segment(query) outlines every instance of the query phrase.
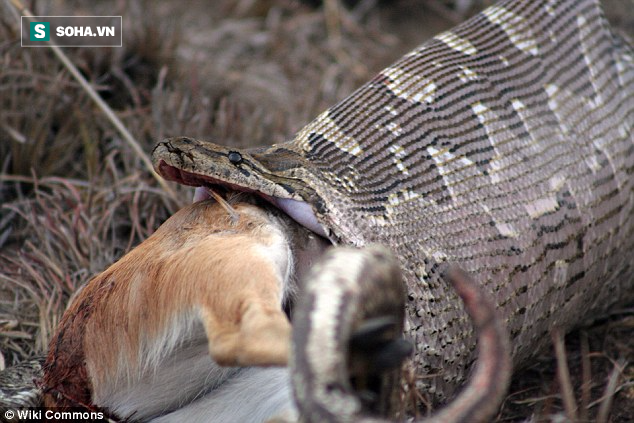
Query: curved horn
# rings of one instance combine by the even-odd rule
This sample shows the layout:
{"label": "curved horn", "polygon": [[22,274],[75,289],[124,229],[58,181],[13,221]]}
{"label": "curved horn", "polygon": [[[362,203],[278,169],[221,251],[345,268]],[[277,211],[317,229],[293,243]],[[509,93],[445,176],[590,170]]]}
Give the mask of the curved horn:
{"label": "curved horn", "polygon": [[[360,371],[370,371],[378,366],[383,375],[381,390],[385,390],[386,376],[388,368],[398,367],[409,350],[403,346],[401,337],[404,308],[405,290],[398,263],[387,249],[379,246],[371,246],[363,249],[339,248],[326,255],[308,276],[305,293],[299,301],[293,324],[293,347],[290,364],[293,386],[298,407],[303,419],[308,422],[382,421],[368,415],[369,409],[363,401],[365,392],[358,382],[360,375],[355,375],[356,359],[365,357],[366,364]],[[461,298],[478,334],[478,360],[471,379],[460,394],[450,404],[422,422],[463,422],[486,421],[495,413],[504,397],[511,375],[510,343],[507,332],[492,303],[468,274],[452,267],[445,275]],[[361,353],[354,356],[355,343],[363,345]],[[381,338],[375,341],[368,339],[370,335]],[[388,363],[383,368],[379,363]]]}

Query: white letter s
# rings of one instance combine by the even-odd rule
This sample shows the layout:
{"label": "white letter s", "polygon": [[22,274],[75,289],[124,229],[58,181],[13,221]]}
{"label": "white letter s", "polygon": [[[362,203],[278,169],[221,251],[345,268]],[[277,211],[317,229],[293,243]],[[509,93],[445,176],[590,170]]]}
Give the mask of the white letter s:
{"label": "white letter s", "polygon": [[41,24],[36,24],[34,27],[36,35],[35,33],[35,37],[38,38],[44,38],[46,34],[45,33],[44,28],[45,30],[45,25]]}

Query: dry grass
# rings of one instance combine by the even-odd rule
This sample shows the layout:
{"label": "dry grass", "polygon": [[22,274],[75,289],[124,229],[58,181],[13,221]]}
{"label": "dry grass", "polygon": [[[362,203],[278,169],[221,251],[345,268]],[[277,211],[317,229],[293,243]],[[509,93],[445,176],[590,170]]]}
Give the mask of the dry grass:
{"label": "dry grass", "polygon": [[[188,200],[190,194],[186,188],[174,186],[179,196],[173,200],[160,190],[131,149],[49,50],[20,48],[18,29],[5,3],[0,4],[3,9],[0,32],[0,90],[0,367],[11,365],[43,350],[72,293],[84,282],[148,236],[167,217]],[[193,1],[185,8],[178,2],[81,2],[36,3],[35,14],[120,14],[125,17],[123,49],[67,49],[63,50],[104,98],[148,153],[156,141],[167,136],[184,135],[215,138],[227,144],[249,146],[281,141],[325,107],[344,96],[370,76],[370,68],[359,59],[368,52],[388,50],[377,28],[362,29],[352,18],[341,24],[339,41],[330,42],[324,14],[309,7],[284,2],[251,8],[247,2],[220,2],[220,7],[207,11],[207,3]],[[336,60],[356,64],[354,73]]]}
{"label": "dry grass", "polygon": [[[592,421],[631,422],[634,414],[634,344],[632,337],[634,330],[634,310],[624,308],[615,311],[612,316],[585,329],[571,333],[565,340],[565,351],[544,351],[526,370],[516,373],[508,395],[499,417],[499,421],[522,421],[531,413],[536,421]],[[603,418],[608,411],[610,415],[609,421]],[[566,366],[557,365],[566,361]],[[567,373],[564,367],[570,368]]]}
{"label": "dry grass", "polygon": [[[401,0],[392,5],[375,6],[373,0],[359,1],[350,11],[329,0],[327,9],[315,8],[288,0],[220,0],[211,4],[202,0],[142,2],[63,0],[52,2],[34,2],[37,14],[120,14],[124,16],[124,47],[119,49],[64,49],[84,75],[93,84],[148,153],[156,141],[167,136],[185,135],[213,139],[225,144],[248,146],[282,141],[331,104],[344,97],[380,69],[423,40],[451,25],[459,17],[448,1],[430,0],[432,8],[420,7],[418,0]],[[85,282],[146,237],[189,198],[189,190],[174,186],[178,198],[172,199],[161,190],[126,143],[47,49],[22,49],[11,13],[0,12],[0,369],[43,351],[71,295]],[[605,409],[611,412],[611,421],[629,421],[634,414],[634,311],[627,308],[596,326],[566,337],[566,353],[559,356],[569,362],[570,386],[567,390],[563,372],[558,377],[556,354],[547,351],[516,377],[498,421],[521,421],[533,415],[536,421],[552,421],[575,413],[581,421],[601,419]],[[634,36],[634,8],[629,0],[607,1],[617,24]],[[561,394],[566,391],[567,410]]]}

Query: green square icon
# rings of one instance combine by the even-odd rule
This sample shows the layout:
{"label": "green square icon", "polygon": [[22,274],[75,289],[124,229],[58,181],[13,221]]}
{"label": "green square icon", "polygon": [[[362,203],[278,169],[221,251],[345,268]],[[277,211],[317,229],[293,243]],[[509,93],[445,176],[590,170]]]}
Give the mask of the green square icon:
{"label": "green square icon", "polygon": [[50,41],[50,22],[30,22],[30,29],[29,33],[30,41]]}

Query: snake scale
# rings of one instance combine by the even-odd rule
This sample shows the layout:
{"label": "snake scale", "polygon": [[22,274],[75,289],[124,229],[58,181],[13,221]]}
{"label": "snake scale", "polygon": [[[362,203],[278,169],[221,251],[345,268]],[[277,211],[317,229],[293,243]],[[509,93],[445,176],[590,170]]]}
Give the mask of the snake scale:
{"label": "snake scale", "polygon": [[513,362],[516,367],[549,342],[551,329],[566,330],[597,318],[618,300],[634,299],[634,193],[634,55],[631,48],[610,29],[597,0],[518,0],[500,2],[450,31],[441,34],[412,51],[302,129],[288,142],[255,149],[233,149],[185,136],[161,141],[152,153],[155,167],[165,178],[189,185],[252,191],[275,204],[299,222],[330,239],[333,243],[360,247],[372,243],[386,244],[399,260],[408,291],[404,332],[415,344],[413,362],[422,376],[418,386],[438,401],[446,400],[463,384],[475,359],[475,335],[464,307],[438,268],[444,263],[454,263],[471,274],[494,300],[511,336]]}

